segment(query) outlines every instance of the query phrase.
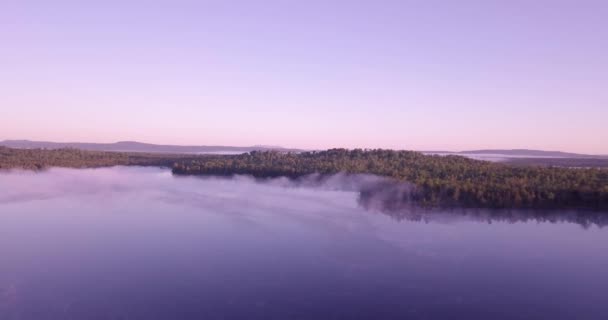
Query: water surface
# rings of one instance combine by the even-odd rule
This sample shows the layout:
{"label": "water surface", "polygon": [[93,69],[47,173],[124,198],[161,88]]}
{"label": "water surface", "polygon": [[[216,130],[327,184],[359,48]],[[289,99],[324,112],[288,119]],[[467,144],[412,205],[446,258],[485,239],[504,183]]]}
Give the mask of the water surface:
{"label": "water surface", "polygon": [[55,169],[44,172],[0,172],[0,319],[404,319],[608,319],[608,230],[574,212],[554,213],[548,218],[523,219],[530,216],[523,212],[438,212],[393,213],[362,205],[351,179],[345,182],[339,177],[322,185],[296,187],[284,178],[261,182],[244,177],[230,178],[173,177],[169,170],[121,167],[85,170]]}

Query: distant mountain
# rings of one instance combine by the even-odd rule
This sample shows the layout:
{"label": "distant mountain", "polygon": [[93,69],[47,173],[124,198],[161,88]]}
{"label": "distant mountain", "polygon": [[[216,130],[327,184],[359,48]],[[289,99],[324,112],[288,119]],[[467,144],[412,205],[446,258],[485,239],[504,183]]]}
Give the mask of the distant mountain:
{"label": "distant mountain", "polygon": [[511,159],[586,159],[591,160],[595,159],[604,160],[608,160],[608,155],[593,155],[572,153],[557,151],[549,151],[525,149],[482,149],[480,150],[473,150],[456,152],[454,151],[423,151],[423,153],[431,155],[459,155],[478,160],[495,161],[508,161]]}
{"label": "distant mountain", "polygon": [[258,150],[262,151],[271,150],[286,152],[300,152],[303,150],[269,146],[254,146],[246,147],[224,146],[192,146],[170,145],[163,145],[144,143],[133,141],[122,141],[114,143],[91,143],[71,142],[65,143],[41,141],[19,140],[6,140],[0,142],[0,146],[25,149],[35,149],[39,148],[46,149],[74,148],[83,150],[102,151],[133,152],[170,153],[243,153]]}
{"label": "distant mountain", "polygon": [[600,155],[592,155],[554,151],[533,150],[527,149],[484,149],[480,150],[474,150],[458,152],[457,154],[471,155],[469,154],[481,155],[485,154],[490,155],[500,155],[514,157],[544,157],[567,158],[593,158],[604,157]]}

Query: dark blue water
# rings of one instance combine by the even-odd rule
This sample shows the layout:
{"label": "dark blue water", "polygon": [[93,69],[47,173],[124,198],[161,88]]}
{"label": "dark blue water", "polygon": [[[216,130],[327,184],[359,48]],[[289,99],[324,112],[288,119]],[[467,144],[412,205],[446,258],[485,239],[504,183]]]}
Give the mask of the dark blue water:
{"label": "dark blue water", "polygon": [[316,187],[296,187],[281,179],[263,183],[244,178],[174,178],[166,169],[115,168],[90,170],[55,169],[42,173],[0,173],[0,320],[24,319],[608,319],[608,228],[601,228],[574,212],[552,214],[548,218],[522,219],[531,215],[520,212],[496,212],[392,213],[361,206],[357,193],[334,182]]}

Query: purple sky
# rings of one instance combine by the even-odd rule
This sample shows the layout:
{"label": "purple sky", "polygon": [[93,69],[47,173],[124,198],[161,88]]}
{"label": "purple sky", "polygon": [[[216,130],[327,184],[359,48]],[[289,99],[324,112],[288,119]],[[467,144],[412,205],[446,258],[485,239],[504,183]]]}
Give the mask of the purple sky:
{"label": "purple sky", "polygon": [[164,1],[52,1],[0,0],[0,139],[108,142],[127,140],[172,144],[277,145],[306,148],[374,147],[427,150],[457,150],[479,148],[532,148],[608,154],[608,1],[513,0],[457,1]]}

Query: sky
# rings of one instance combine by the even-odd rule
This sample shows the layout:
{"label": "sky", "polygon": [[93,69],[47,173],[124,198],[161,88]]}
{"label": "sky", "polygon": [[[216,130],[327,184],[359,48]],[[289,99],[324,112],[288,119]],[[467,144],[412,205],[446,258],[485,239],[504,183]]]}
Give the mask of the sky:
{"label": "sky", "polygon": [[152,143],[208,145],[272,145],[316,149],[336,147],[386,148],[424,150],[463,150],[485,148],[526,148],[608,154],[608,1],[516,0],[402,1],[274,1],[64,1],[0,0],[0,139],[102,142],[133,140]]}

